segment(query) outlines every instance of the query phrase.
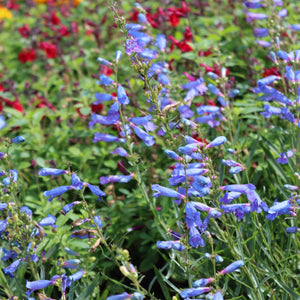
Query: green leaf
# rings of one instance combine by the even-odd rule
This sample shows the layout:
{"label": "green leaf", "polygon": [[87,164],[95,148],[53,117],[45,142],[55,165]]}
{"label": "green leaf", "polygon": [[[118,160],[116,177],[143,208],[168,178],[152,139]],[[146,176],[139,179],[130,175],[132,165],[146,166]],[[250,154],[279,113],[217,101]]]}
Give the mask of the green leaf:
{"label": "green leaf", "polygon": [[159,270],[153,265],[154,270],[158,281],[161,287],[161,289],[163,293],[166,300],[171,300],[171,297],[168,291],[168,288],[160,271],[161,270]]}

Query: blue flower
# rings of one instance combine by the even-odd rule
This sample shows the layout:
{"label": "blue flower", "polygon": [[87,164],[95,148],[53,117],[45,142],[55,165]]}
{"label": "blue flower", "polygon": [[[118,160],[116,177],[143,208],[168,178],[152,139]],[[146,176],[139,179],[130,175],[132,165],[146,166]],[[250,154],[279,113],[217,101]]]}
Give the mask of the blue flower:
{"label": "blue flower", "polygon": [[41,176],[49,176],[47,175],[55,176],[65,174],[69,173],[68,172],[67,170],[64,170],[52,168],[42,168],[39,172],[38,174]]}
{"label": "blue flower", "polygon": [[123,300],[130,299],[131,297],[131,295],[125,292],[124,293],[116,295],[112,295],[112,296],[106,298],[106,300]]}
{"label": "blue flower", "polygon": [[97,83],[101,85],[108,86],[112,84],[113,83],[115,82],[109,77],[103,74],[101,74],[100,77],[100,81],[98,82]]}
{"label": "blue flower", "polygon": [[67,287],[70,287],[71,283],[79,280],[85,273],[86,272],[82,269],[72,275],[68,276],[67,285]]}
{"label": "blue flower", "polygon": [[115,141],[123,142],[124,140],[109,134],[99,133],[95,133],[94,136],[93,143],[100,142],[98,141],[109,142],[117,142]]}
{"label": "blue flower", "polygon": [[119,50],[117,50],[116,53],[116,59],[115,57],[116,63],[118,63],[122,55],[122,52]]}
{"label": "blue flower", "polygon": [[74,201],[74,202],[67,204],[63,207],[60,213],[64,215],[66,215],[74,206],[74,205],[82,203],[79,201]]}
{"label": "blue flower", "polygon": [[60,262],[57,263],[58,266],[62,266],[63,268],[67,268],[74,269],[79,268],[79,264],[82,262],[78,259],[73,259],[69,260]]}
{"label": "blue flower", "polygon": [[194,288],[203,287],[214,281],[214,278],[203,278],[198,280],[197,279],[194,283],[193,281],[192,287]]}
{"label": "blue flower", "polygon": [[126,52],[130,57],[134,52],[139,53],[143,51],[143,49],[140,41],[138,41],[135,39],[127,39],[126,42]]}
{"label": "blue flower", "polygon": [[219,291],[216,293],[215,294],[212,300],[223,300],[224,299],[222,294],[221,291]]}
{"label": "blue flower", "polygon": [[98,57],[97,60],[101,65],[110,66],[112,65],[112,63],[108,61],[107,60],[100,57]]}
{"label": "blue flower", "polygon": [[158,241],[156,245],[158,249],[166,249],[164,250],[173,249],[179,251],[183,251],[185,248],[185,246],[178,241]]}
{"label": "blue flower", "polygon": [[123,88],[121,84],[119,84],[117,88],[117,95],[118,101],[120,104],[124,104],[125,105],[129,104],[129,100],[126,94],[126,92],[124,88]]}
{"label": "blue flower", "polygon": [[295,233],[300,232],[300,228],[296,227],[288,227],[287,229],[286,227],[286,232],[289,233]]}
{"label": "blue flower", "polygon": [[72,182],[72,188],[77,190],[81,190],[83,186],[83,183],[78,176],[74,173],[73,173],[71,178]]}
{"label": "blue flower", "polygon": [[60,276],[56,275],[52,277],[51,280],[45,280],[31,281],[27,281],[26,284],[26,288],[30,290],[26,292],[27,296],[31,296],[29,295],[34,291],[41,289],[43,289],[49,286],[50,285],[54,285],[56,281],[59,277]]}
{"label": "blue flower", "polygon": [[95,97],[97,101],[94,101],[93,104],[99,104],[104,102],[107,101],[113,100],[114,97],[113,96],[109,94],[95,93]]}
{"label": "blue flower", "polygon": [[153,190],[157,192],[152,195],[154,197],[164,196],[174,198],[183,199],[185,196],[169,188],[161,186],[157,184],[153,184],[151,187],[152,191]]}
{"label": "blue flower", "polygon": [[97,215],[93,217],[93,219],[98,227],[100,228],[104,225],[103,224],[99,215]]}
{"label": "blue flower", "polygon": [[156,143],[155,142],[154,137],[150,135],[146,132],[133,124],[131,124],[135,133],[139,138],[143,140],[143,142],[149,147]]}
{"label": "blue flower", "polygon": [[166,46],[167,42],[166,38],[164,34],[158,34],[156,37],[156,43],[155,43],[159,50],[163,52],[165,51]]}
{"label": "blue flower", "polygon": [[47,200],[50,202],[54,199],[52,198],[59,196],[64,193],[73,188],[71,187],[73,186],[59,186],[61,187],[57,187],[51,190],[47,191],[46,191],[42,194],[49,199]]}
{"label": "blue flower", "polygon": [[16,143],[17,144],[25,142],[25,138],[22,136],[16,136],[18,137],[14,137],[12,140],[12,143]]}
{"label": "blue flower", "polygon": [[233,272],[235,271],[243,266],[244,266],[244,262],[243,260],[239,260],[237,261],[236,261],[227,266],[227,267],[219,272],[219,274],[224,274],[222,275]]}
{"label": "blue flower", "polygon": [[220,136],[216,138],[208,144],[207,143],[206,148],[209,148],[219,146],[225,143],[226,141],[227,143],[227,138],[224,136]]}
{"label": "blue flower", "polygon": [[98,196],[98,200],[100,201],[103,199],[101,198],[105,196],[105,193],[98,187],[94,185],[92,185],[88,183],[84,183],[90,190],[91,192],[97,196]]}
{"label": "blue flower", "polygon": [[208,287],[199,287],[197,288],[192,288],[184,290],[180,293],[180,296],[184,299],[191,297],[198,296],[208,292],[212,289]]}
{"label": "blue flower", "polygon": [[113,175],[100,177],[100,183],[103,185],[110,183],[117,183],[115,182],[123,183],[127,183],[133,178],[133,174],[129,174],[131,175]]}
{"label": "blue flower", "polygon": [[53,226],[51,227],[56,228],[59,226],[55,225],[56,219],[56,217],[51,215],[50,213],[47,217],[42,219],[39,223],[39,225],[44,226]]}
{"label": "blue flower", "polygon": [[2,270],[4,274],[10,276],[12,278],[14,278],[14,274],[12,274],[16,271],[20,264],[23,259],[24,258],[21,258],[15,261],[9,266],[3,269]]}
{"label": "blue flower", "polygon": [[7,261],[9,259],[13,259],[17,258],[18,254],[13,250],[6,250],[3,246],[2,251],[4,252],[4,256],[0,259],[3,261]]}
{"label": "blue flower", "polygon": [[127,157],[128,155],[127,151],[121,147],[116,148],[114,151],[109,152],[112,154],[116,154],[123,157]]}

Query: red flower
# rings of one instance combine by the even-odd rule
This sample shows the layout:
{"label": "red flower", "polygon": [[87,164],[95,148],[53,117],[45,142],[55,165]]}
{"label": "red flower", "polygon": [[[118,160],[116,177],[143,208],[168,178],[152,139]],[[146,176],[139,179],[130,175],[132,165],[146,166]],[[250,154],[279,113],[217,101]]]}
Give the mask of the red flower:
{"label": "red flower", "polygon": [[138,22],[138,17],[139,11],[136,9],[134,9],[132,14],[131,12],[130,15],[129,20],[133,22]]}
{"label": "red flower", "polygon": [[262,73],[262,76],[265,77],[273,75],[278,76],[282,75],[278,72],[278,71],[277,67],[271,67],[270,69],[264,68],[264,73]]}
{"label": "red flower", "polygon": [[184,41],[187,42],[191,41],[193,37],[192,33],[189,27],[186,27],[184,34]]}
{"label": "red flower", "polygon": [[198,56],[202,57],[203,55],[205,57],[213,54],[211,50],[211,46],[208,50],[204,51],[203,50],[199,51]]}
{"label": "red flower", "polygon": [[174,27],[177,26],[179,23],[179,18],[177,14],[175,14],[177,13],[172,11],[172,13],[168,16],[169,20],[169,22],[173,28]]}
{"label": "red flower", "polygon": [[[204,67],[206,71],[206,73],[211,72],[212,72],[218,75],[219,76],[221,76],[221,69],[215,64],[214,63],[213,67],[206,66],[205,64],[201,63],[200,66]],[[226,68],[226,75],[227,77],[230,73],[229,69]]]}
{"label": "red flower", "polygon": [[9,100],[2,97],[0,97],[0,100],[4,102],[4,103],[10,107],[11,107],[20,112],[24,112],[22,111],[24,110],[22,105],[20,103],[18,99],[17,99],[14,101],[9,101]]}
{"label": "red flower", "polygon": [[191,46],[184,42],[179,42],[177,45],[178,48],[183,52],[188,52],[193,51],[193,48]]}
{"label": "red flower", "polygon": [[3,91],[5,91],[5,89],[0,83],[0,92]]}
{"label": "red flower", "polygon": [[20,6],[17,4],[13,2],[15,1],[7,1],[6,6],[8,9],[17,10],[19,10]]}
{"label": "red flower", "polygon": [[69,36],[70,34],[69,30],[68,29],[65,25],[61,24],[59,29],[57,30],[60,35],[63,36]]}
{"label": "red flower", "polygon": [[149,13],[147,13],[146,16],[147,20],[152,27],[154,28],[158,28],[160,24],[160,22],[156,19],[158,19],[159,15],[158,13],[153,14]]}
{"label": "red flower", "polygon": [[91,109],[93,113],[97,113],[98,114],[102,111],[103,107],[103,105],[101,104],[91,104]]}
{"label": "red flower", "polygon": [[200,138],[198,134],[195,134],[191,136],[193,137],[193,138],[200,142],[202,142],[206,144],[208,144],[208,142],[204,139]]}
{"label": "red flower", "polygon": [[107,76],[109,76],[113,74],[113,70],[109,68],[105,67],[107,66],[102,66],[102,68],[101,73]]}
{"label": "red flower", "polygon": [[52,11],[51,14],[50,18],[50,22],[54,25],[58,25],[60,22],[60,20],[54,11]]}
{"label": "red flower", "polygon": [[40,49],[44,50],[48,58],[55,58],[56,56],[56,46],[48,42],[40,42],[39,46],[40,48]]}
{"label": "red flower", "polygon": [[71,27],[72,33],[78,33],[78,27],[76,22],[72,21],[71,23]]}
{"label": "red flower", "polygon": [[22,51],[18,54],[18,58],[21,63],[31,62],[35,60],[36,59],[36,55],[34,50],[31,48],[29,49],[22,49]]}
{"label": "red flower", "polygon": [[28,38],[30,35],[30,30],[28,25],[26,24],[22,27],[18,28],[18,30],[19,34],[25,38]]}

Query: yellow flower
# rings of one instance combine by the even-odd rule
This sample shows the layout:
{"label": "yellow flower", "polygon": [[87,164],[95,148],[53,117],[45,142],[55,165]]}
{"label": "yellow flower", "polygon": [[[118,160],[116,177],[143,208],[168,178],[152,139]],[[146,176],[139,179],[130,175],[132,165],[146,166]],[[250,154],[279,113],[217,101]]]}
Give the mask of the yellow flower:
{"label": "yellow flower", "polygon": [[0,6],[0,20],[3,19],[12,19],[12,14],[7,8],[3,7]]}

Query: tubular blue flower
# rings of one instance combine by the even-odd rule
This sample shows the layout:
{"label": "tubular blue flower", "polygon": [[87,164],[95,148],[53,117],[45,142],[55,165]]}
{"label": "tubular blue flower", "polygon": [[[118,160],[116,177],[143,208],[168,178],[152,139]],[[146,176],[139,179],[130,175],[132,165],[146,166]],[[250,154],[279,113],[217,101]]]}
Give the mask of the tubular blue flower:
{"label": "tubular blue flower", "polygon": [[78,281],[86,272],[85,273],[84,269],[82,269],[77,272],[69,276],[68,277],[67,283],[67,287],[70,287],[72,282]]}
{"label": "tubular blue flower", "polygon": [[109,142],[117,142],[115,141],[123,142],[124,140],[109,134],[99,133],[95,133],[94,136],[93,143],[100,142],[98,141]]}
{"label": "tubular blue flower", "polygon": [[261,112],[260,114],[267,118],[269,118],[273,115],[280,115],[281,113],[281,108],[276,107],[268,105],[264,105],[265,112]]}
{"label": "tubular blue flower", "polygon": [[291,158],[294,154],[294,150],[289,150],[285,153],[280,153],[280,157],[278,158],[277,158],[276,162],[282,164],[288,164],[288,158]]}
{"label": "tubular blue flower", "polygon": [[135,293],[132,295],[130,299],[133,300],[143,300],[144,298],[144,297],[141,293],[137,292],[133,292]]}
{"label": "tubular blue flower", "polygon": [[7,261],[9,259],[13,259],[17,258],[18,255],[16,251],[12,250],[6,250],[3,246],[2,251],[4,252],[4,256],[0,259],[3,261]]}
{"label": "tubular blue flower", "polygon": [[182,157],[181,157],[176,153],[174,151],[165,149],[164,152],[167,156],[175,160],[180,161],[182,160]]}
{"label": "tubular blue flower", "polygon": [[291,53],[284,52],[286,51],[279,50],[277,53],[277,56],[285,62],[288,62],[294,59],[292,51]]}
{"label": "tubular blue flower", "polygon": [[146,15],[142,13],[140,13],[139,12],[138,17],[139,22],[144,24],[148,23],[148,21]]}
{"label": "tubular blue flower", "polygon": [[204,240],[203,240],[201,235],[195,226],[193,226],[190,228],[189,235],[189,243],[192,247],[197,248],[198,246],[203,247],[205,246]]}
{"label": "tubular blue flower", "polygon": [[271,47],[271,43],[269,41],[261,40],[256,40],[255,42],[260,46],[265,47],[266,48]]}
{"label": "tubular blue flower", "polygon": [[144,30],[145,28],[145,26],[139,24],[133,23],[128,23],[125,25],[127,30],[133,30],[131,29],[139,31],[140,30]]}
{"label": "tubular blue flower", "polygon": [[224,299],[222,294],[221,291],[219,291],[216,293],[215,294],[212,300],[223,300]]}
{"label": "tubular blue flower", "polygon": [[95,104],[99,104],[104,102],[113,100],[114,98],[113,96],[109,94],[95,93],[95,95],[96,101],[92,103]]}
{"label": "tubular blue flower", "polygon": [[272,207],[269,208],[268,213],[266,216],[266,219],[270,220],[274,220],[277,216],[284,214],[293,215],[295,214],[293,212],[294,208],[292,205],[292,200],[289,199],[282,202],[275,202]]}
{"label": "tubular blue flower", "polygon": [[283,187],[288,190],[291,191],[295,191],[299,189],[300,187],[298,186],[291,185],[287,184],[286,183]]}
{"label": "tubular blue flower", "polygon": [[277,15],[278,15],[278,17],[282,18],[287,16],[288,12],[287,9],[283,8],[285,9],[280,10]]}
{"label": "tubular blue flower", "polygon": [[11,182],[10,177],[7,177],[3,179],[2,182],[3,184],[7,186],[10,185]]}
{"label": "tubular blue flower", "polygon": [[106,300],[123,300],[130,299],[131,297],[131,295],[125,292],[124,293],[116,295],[112,295],[112,296],[106,298]]}
{"label": "tubular blue flower", "polygon": [[263,37],[268,36],[269,32],[269,29],[267,28],[255,28],[253,31],[253,35],[256,37],[262,38]]}
{"label": "tubular blue flower", "polygon": [[251,203],[250,210],[251,212],[255,211],[258,213],[262,212],[263,209],[266,213],[269,209],[269,208],[266,203],[262,201],[258,194],[257,194],[255,190],[251,190],[246,193],[247,198]]}
{"label": "tubular blue flower", "polygon": [[64,249],[66,253],[70,255],[79,256],[79,254],[73,250],[69,249],[71,248],[65,247]]}
{"label": "tubular blue flower", "polygon": [[30,290],[26,292],[27,296],[28,296],[34,291],[41,289],[43,289],[49,286],[50,285],[54,285],[56,281],[59,277],[58,275],[54,275],[51,280],[46,280],[30,281],[32,282],[28,281],[26,283],[26,288]]}
{"label": "tubular blue flower", "polygon": [[222,190],[225,190],[230,192],[234,192],[243,193],[245,194],[251,190],[255,190],[256,188],[253,184],[249,183],[250,184],[235,184],[224,186],[220,186],[221,191]]}
{"label": "tubular blue flower", "polygon": [[78,176],[74,173],[73,173],[71,177],[72,185],[71,185],[73,189],[80,190],[82,189],[83,185],[83,183]]}
{"label": "tubular blue flower", "polygon": [[131,175],[115,175],[105,176],[98,178],[100,179],[100,183],[103,185],[110,183],[117,183],[115,182],[123,183],[127,183],[133,178],[133,174],[129,174]]}
{"label": "tubular blue flower", "polygon": [[122,52],[119,50],[117,50],[116,53],[116,59],[115,57],[116,63],[118,63],[122,55]]}
{"label": "tubular blue flower", "polygon": [[18,178],[18,173],[16,169],[12,169],[9,171],[13,182],[16,183]]}
{"label": "tubular blue flower", "polygon": [[219,272],[219,274],[223,274],[222,275],[233,272],[242,267],[243,265],[244,267],[244,262],[243,260],[240,260],[236,261],[227,266],[227,267]]}
{"label": "tubular blue flower", "polygon": [[245,169],[246,168],[241,166],[237,166],[235,167],[231,167],[229,171],[229,174],[235,174],[239,173]]}
{"label": "tubular blue flower", "polygon": [[97,196],[98,196],[98,200],[100,201],[102,200],[102,196],[103,198],[106,194],[98,187],[94,185],[92,185],[88,183],[84,183],[84,185],[85,185],[89,188],[91,192]]}
{"label": "tubular blue flower", "polygon": [[226,214],[234,212],[236,217],[238,218],[238,221],[240,221],[244,216],[250,212],[250,203],[243,203],[241,204],[236,204],[220,205],[220,209],[224,210],[225,215]]}
{"label": "tubular blue flower", "polygon": [[14,278],[14,274],[13,274],[18,268],[20,264],[23,259],[24,258],[19,258],[21,259],[18,259],[11,264],[11,265],[7,267],[2,269],[3,273],[6,275],[11,276],[9,277]]}
{"label": "tubular blue flower", "polygon": [[107,60],[100,57],[98,57],[97,60],[101,65],[110,66],[112,65],[112,63],[108,61]]}
{"label": "tubular blue flower", "polygon": [[156,37],[156,43],[155,43],[159,50],[163,52],[164,52],[167,44],[167,42],[166,38],[164,34],[158,34]]}
{"label": "tubular blue flower", "polygon": [[162,249],[168,250],[169,249],[173,249],[179,251],[183,251],[185,248],[185,246],[178,241],[157,241],[157,245],[156,243],[157,248]]}
{"label": "tubular blue flower", "polygon": [[300,228],[296,227],[288,227],[287,229],[286,227],[286,232],[289,233],[295,233],[300,232]]}
{"label": "tubular blue flower", "polygon": [[141,43],[142,42],[140,42],[135,39],[127,39],[126,42],[126,51],[127,55],[131,56],[134,52],[139,53],[141,53],[143,50]]}
{"label": "tubular blue flower", "polygon": [[7,204],[5,203],[0,203],[0,211],[2,211],[7,208]]}
{"label": "tubular blue flower", "polygon": [[14,137],[11,141],[13,141],[11,142],[17,144],[25,142],[25,138],[22,136],[18,136]]}
{"label": "tubular blue flower", "polygon": [[93,217],[93,219],[97,226],[100,228],[104,225],[103,224],[99,215],[97,215]]}
{"label": "tubular blue flower", "polygon": [[208,83],[207,88],[208,86],[209,91],[217,96],[222,96],[222,94],[218,88],[214,85],[212,83]]}
{"label": "tubular blue flower", "polygon": [[75,201],[71,203],[65,205],[60,212],[61,214],[66,215],[74,206],[75,205],[82,203],[79,201]]}
{"label": "tubular blue flower", "polygon": [[126,94],[126,92],[124,88],[123,88],[121,84],[119,84],[117,90],[117,98],[119,103],[122,104],[126,105],[129,104],[129,100]]}
{"label": "tubular blue flower", "polygon": [[128,155],[127,151],[121,147],[116,148],[114,151],[109,152],[112,154],[116,154],[123,157],[127,157]]}
{"label": "tubular blue flower", "polygon": [[214,281],[214,278],[201,278],[203,279],[196,280],[196,281],[192,283],[192,287],[194,288],[203,287]]}
{"label": "tubular blue flower", "polygon": [[38,175],[42,176],[46,176],[50,175],[51,176],[55,176],[65,174],[69,173],[68,172],[67,170],[64,170],[52,168],[43,168],[39,171]]}
{"label": "tubular blue flower", "polygon": [[157,81],[163,85],[171,85],[171,82],[169,78],[166,74],[158,74]]}
{"label": "tubular blue flower", "polygon": [[71,189],[72,189],[72,186],[59,186],[61,187],[57,187],[51,190],[47,191],[46,191],[42,194],[49,199],[48,200],[50,203],[53,199],[54,198],[61,195]]}
{"label": "tubular blue flower", "polygon": [[203,106],[197,107],[197,114],[211,113],[215,113],[220,111],[222,109],[223,111],[223,108],[215,106],[205,105],[201,105]]}
{"label": "tubular blue flower", "polygon": [[180,293],[180,296],[184,299],[191,297],[192,297],[196,296],[201,295],[210,291],[212,289],[208,287],[199,287],[197,288],[192,288],[184,290]]}
{"label": "tubular blue flower", "polygon": [[100,81],[98,82],[97,83],[101,85],[108,86],[114,83],[114,81],[109,77],[103,74],[101,74],[100,77]]}
{"label": "tubular blue flower", "polygon": [[89,128],[91,128],[97,123],[99,123],[105,125],[111,125],[116,123],[119,119],[119,111],[118,113],[119,105],[117,101],[116,103],[112,104],[112,105],[109,110],[107,116],[97,115],[99,114],[93,113],[91,116],[91,120],[89,123]]}
{"label": "tubular blue flower", "polygon": [[246,21],[250,23],[254,20],[260,20],[265,19],[269,16],[265,15],[267,14],[259,13],[248,12],[250,11],[246,12]]}
{"label": "tubular blue flower", "polygon": [[59,226],[55,225],[56,219],[56,217],[51,215],[50,213],[47,217],[42,219],[39,223],[39,225],[44,226],[53,226],[51,227],[56,228]]}
{"label": "tubular blue flower", "polygon": [[142,59],[146,60],[150,60],[155,59],[158,55],[157,51],[152,49],[146,48],[144,49],[143,50],[143,51],[139,53],[139,55]]}
{"label": "tubular blue flower", "polygon": [[184,146],[177,148],[178,152],[188,155],[192,154],[194,152],[198,151],[200,149],[201,145],[202,144],[196,143],[192,143],[194,144],[188,144]]}
{"label": "tubular blue flower", "polygon": [[259,2],[261,1],[245,1],[244,0],[243,5],[246,7],[250,9],[254,9],[258,8],[263,7],[266,5]]}
{"label": "tubular blue flower", "polygon": [[0,234],[2,234],[6,229],[8,225],[8,221],[6,220],[0,220]]}
{"label": "tubular blue flower", "polygon": [[219,255],[216,255],[216,263],[222,263],[224,259]]}
{"label": "tubular blue flower", "polygon": [[226,166],[231,167],[241,166],[241,164],[237,162],[236,162],[233,160],[227,160],[223,159],[222,158],[221,163]]}
{"label": "tubular blue flower", "polygon": [[219,146],[225,143],[226,141],[227,143],[227,140],[225,136],[220,136],[216,138],[208,144],[207,143],[206,148],[209,148]]}
{"label": "tubular blue flower", "polygon": [[207,72],[206,75],[210,78],[214,80],[217,80],[219,77],[216,73],[212,72]]}
{"label": "tubular blue flower", "polygon": [[131,124],[135,133],[149,148],[151,146],[156,143],[155,142],[154,137],[150,135],[146,132],[133,124]]}
{"label": "tubular blue flower", "polygon": [[151,187],[152,191],[153,190],[157,192],[152,195],[152,196],[158,198],[156,197],[163,196],[174,198],[183,199],[184,197],[184,195],[182,195],[179,193],[169,188],[161,186],[157,184],[153,184]]}
{"label": "tubular blue flower", "polygon": [[4,116],[1,115],[0,118],[0,129],[4,128],[6,125]]}

